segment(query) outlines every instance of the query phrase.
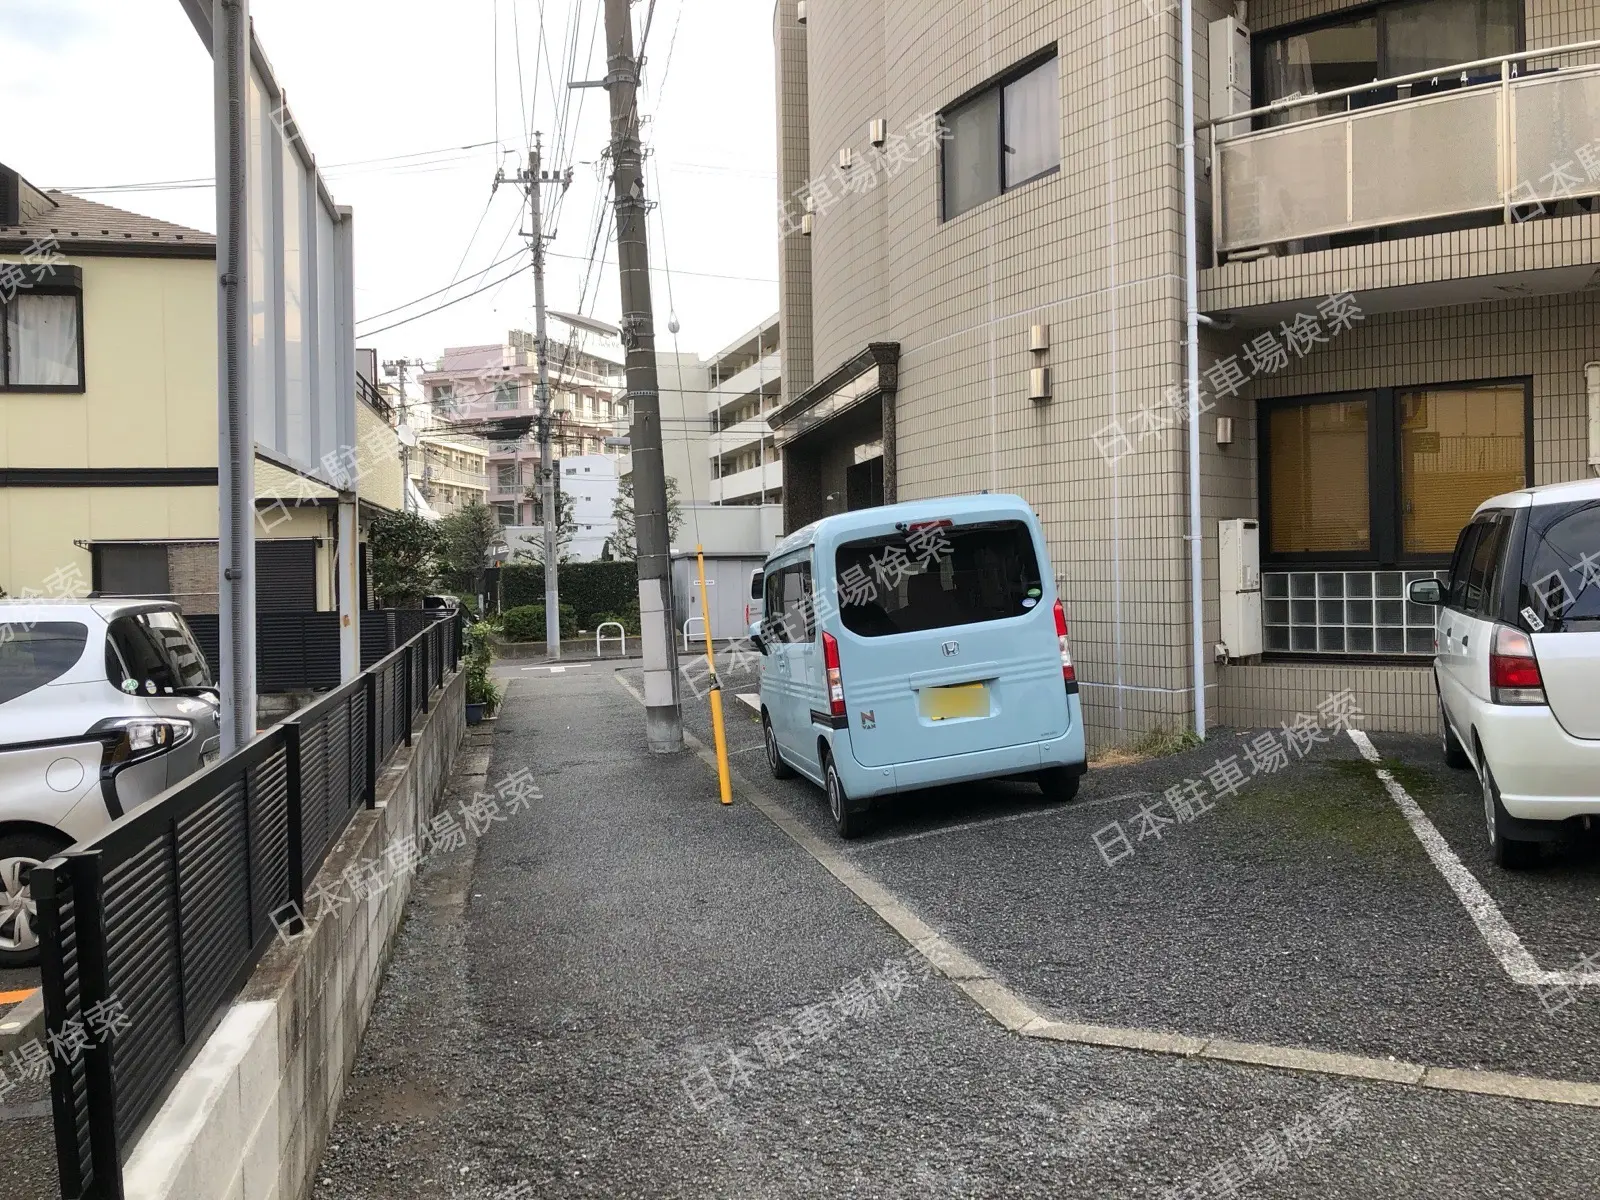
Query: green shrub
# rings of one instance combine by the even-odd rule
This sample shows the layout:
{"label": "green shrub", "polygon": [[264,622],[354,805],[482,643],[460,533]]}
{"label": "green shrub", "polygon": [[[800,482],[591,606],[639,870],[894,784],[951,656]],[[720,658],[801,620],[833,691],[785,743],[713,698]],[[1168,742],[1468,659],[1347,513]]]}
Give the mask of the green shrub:
{"label": "green shrub", "polygon": [[[638,607],[638,580],[636,563],[623,561],[561,564],[559,571],[559,583],[563,610],[570,607],[582,628],[593,629],[598,614],[623,613]],[[508,610],[521,606],[542,605],[544,600],[544,574],[542,565],[519,565],[503,567],[500,574],[500,603]]]}
{"label": "green shrub", "polygon": [[[607,612],[594,614],[590,630],[598,630],[603,622],[619,622],[629,636],[638,637],[640,631],[638,610],[634,608],[624,612],[616,613]],[[607,630],[607,637],[615,635],[615,630]]]}
{"label": "green shrub", "polygon": [[[511,642],[543,642],[546,635],[544,605],[522,605],[506,610],[502,615],[502,634],[505,640]],[[572,607],[563,603],[560,607],[560,631],[563,638],[575,635],[579,626]]]}

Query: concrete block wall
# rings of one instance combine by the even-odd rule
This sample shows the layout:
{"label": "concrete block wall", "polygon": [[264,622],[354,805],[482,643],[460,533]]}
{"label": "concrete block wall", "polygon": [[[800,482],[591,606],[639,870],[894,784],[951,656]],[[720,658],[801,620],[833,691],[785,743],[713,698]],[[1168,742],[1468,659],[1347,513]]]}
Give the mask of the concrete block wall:
{"label": "concrete block wall", "polygon": [[[131,1150],[123,1169],[126,1200],[299,1200],[306,1196],[338,1109],[404,909],[411,881],[408,875],[380,894],[349,902],[320,917],[311,905],[307,932],[290,943],[276,943]],[[449,680],[415,728],[412,748],[401,748],[378,780],[378,806],[357,816],[325,861],[317,878],[332,882],[351,865],[382,859],[387,848],[408,835],[419,835],[434,813],[465,730],[465,676],[459,672]]]}
{"label": "concrete block wall", "polygon": [[1300,663],[1232,664],[1218,668],[1218,723],[1237,729],[1275,728],[1298,713],[1317,716],[1319,705],[1332,695],[1349,688],[1363,716],[1353,724],[1365,730],[1435,735],[1439,731],[1432,665],[1367,665]]}

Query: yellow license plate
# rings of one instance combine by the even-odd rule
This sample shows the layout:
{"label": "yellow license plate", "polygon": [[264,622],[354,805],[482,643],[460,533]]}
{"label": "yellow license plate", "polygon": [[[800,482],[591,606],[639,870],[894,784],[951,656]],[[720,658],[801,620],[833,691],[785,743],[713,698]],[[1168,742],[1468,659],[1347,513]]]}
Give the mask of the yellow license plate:
{"label": "yellow license plate", "polygon": [[923,689],[919,692],[921,713],[924,717],[936,721],[959,718],[986,717],[991,713],[987,686],[982,683],[966,684]]}

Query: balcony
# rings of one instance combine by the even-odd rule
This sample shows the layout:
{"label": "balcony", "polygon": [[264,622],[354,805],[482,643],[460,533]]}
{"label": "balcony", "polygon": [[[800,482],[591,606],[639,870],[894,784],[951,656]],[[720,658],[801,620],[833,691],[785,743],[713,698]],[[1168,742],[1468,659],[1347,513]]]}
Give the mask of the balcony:
{"label": "balcony", "polygon": [[[1403,281],[1411,291],[1363,309],[1371,311],[1580,290],[1592,274],[1600,189],[1600,63],[1537,68],[1532,61],[1591,55],[1600,42],[1589,42],[1462,64],[1312,96],[1297,97],[1207,124],[1213,140],[1212,205],[1213,269],[1201,273],[1202,309],[1244,315],[1246,309],[1341,291],[1380,290]],[[1244,126],[1243,118],[1326,105],[1332,100],[1358,105],[1349,110],[1227,138],[1221,132]],[[1388,242],[1351,237],[1372,230],[1389,230]],[[1441,239],[1440,253],[1416,243],[1430,237]]]}
{"label": "balcony", "polygon": [[718,455],[733,453],[771,437],[772,431],[764,417],[755,417],[737,423],[712,434],[713,450]]}
{"label": "balcony", "polygon": [[765,356],[755,363],[715,386],[711,391],[713,407],[717,407],[755,392],[759,388],[778,379],[781,373],[781,357],[774,353]]}
{"label": "balcony", "polygon": [[712,480],[709,486],[711,503],[728,503],[739,502],[754,498],[765,492],[780,490],[783,483],[781,462],[773,461],[760,466]]}

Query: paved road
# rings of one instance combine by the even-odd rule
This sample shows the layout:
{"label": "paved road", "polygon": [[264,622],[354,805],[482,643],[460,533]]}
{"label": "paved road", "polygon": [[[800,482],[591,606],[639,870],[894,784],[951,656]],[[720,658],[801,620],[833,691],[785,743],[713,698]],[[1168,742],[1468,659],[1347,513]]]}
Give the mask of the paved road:
{"label": "paved road", "polygon": [[[1047,1016],[1569,1079],[1591,1079],[1600,992],[1584,988],[1554,1014],[1506,973],[1349,741],[1339,740],[1108,868],[1091,835],[1238,746],[1224,737],[1186,756],[1092,774],[1078,803],[1048,810],[1021,784],[922,795],[886,813],[870,839],[840,848],[813,787],[766,778],[755,723],[730,702],[732,759],[751,792],[725,810],[699,757],[650,758],[642,748],[642,710],[609,669],[520,673],[493,733],[488,783],[527,767],[544,796],[457,854],[425,869],[320,1174],[319,1200],[407,1197],[1153,1197],[1594,1196],[1600,1110],[1023,1037],[1004,1028],[753,802],[816,841],[860,891],[882,888]],[[1420,744],[1374,739],[1543,964],[1556,965],[1596,930],[1593,855],[1575,853],[1527,879],[1488,878],[1458,779],[1420,767]]]}

